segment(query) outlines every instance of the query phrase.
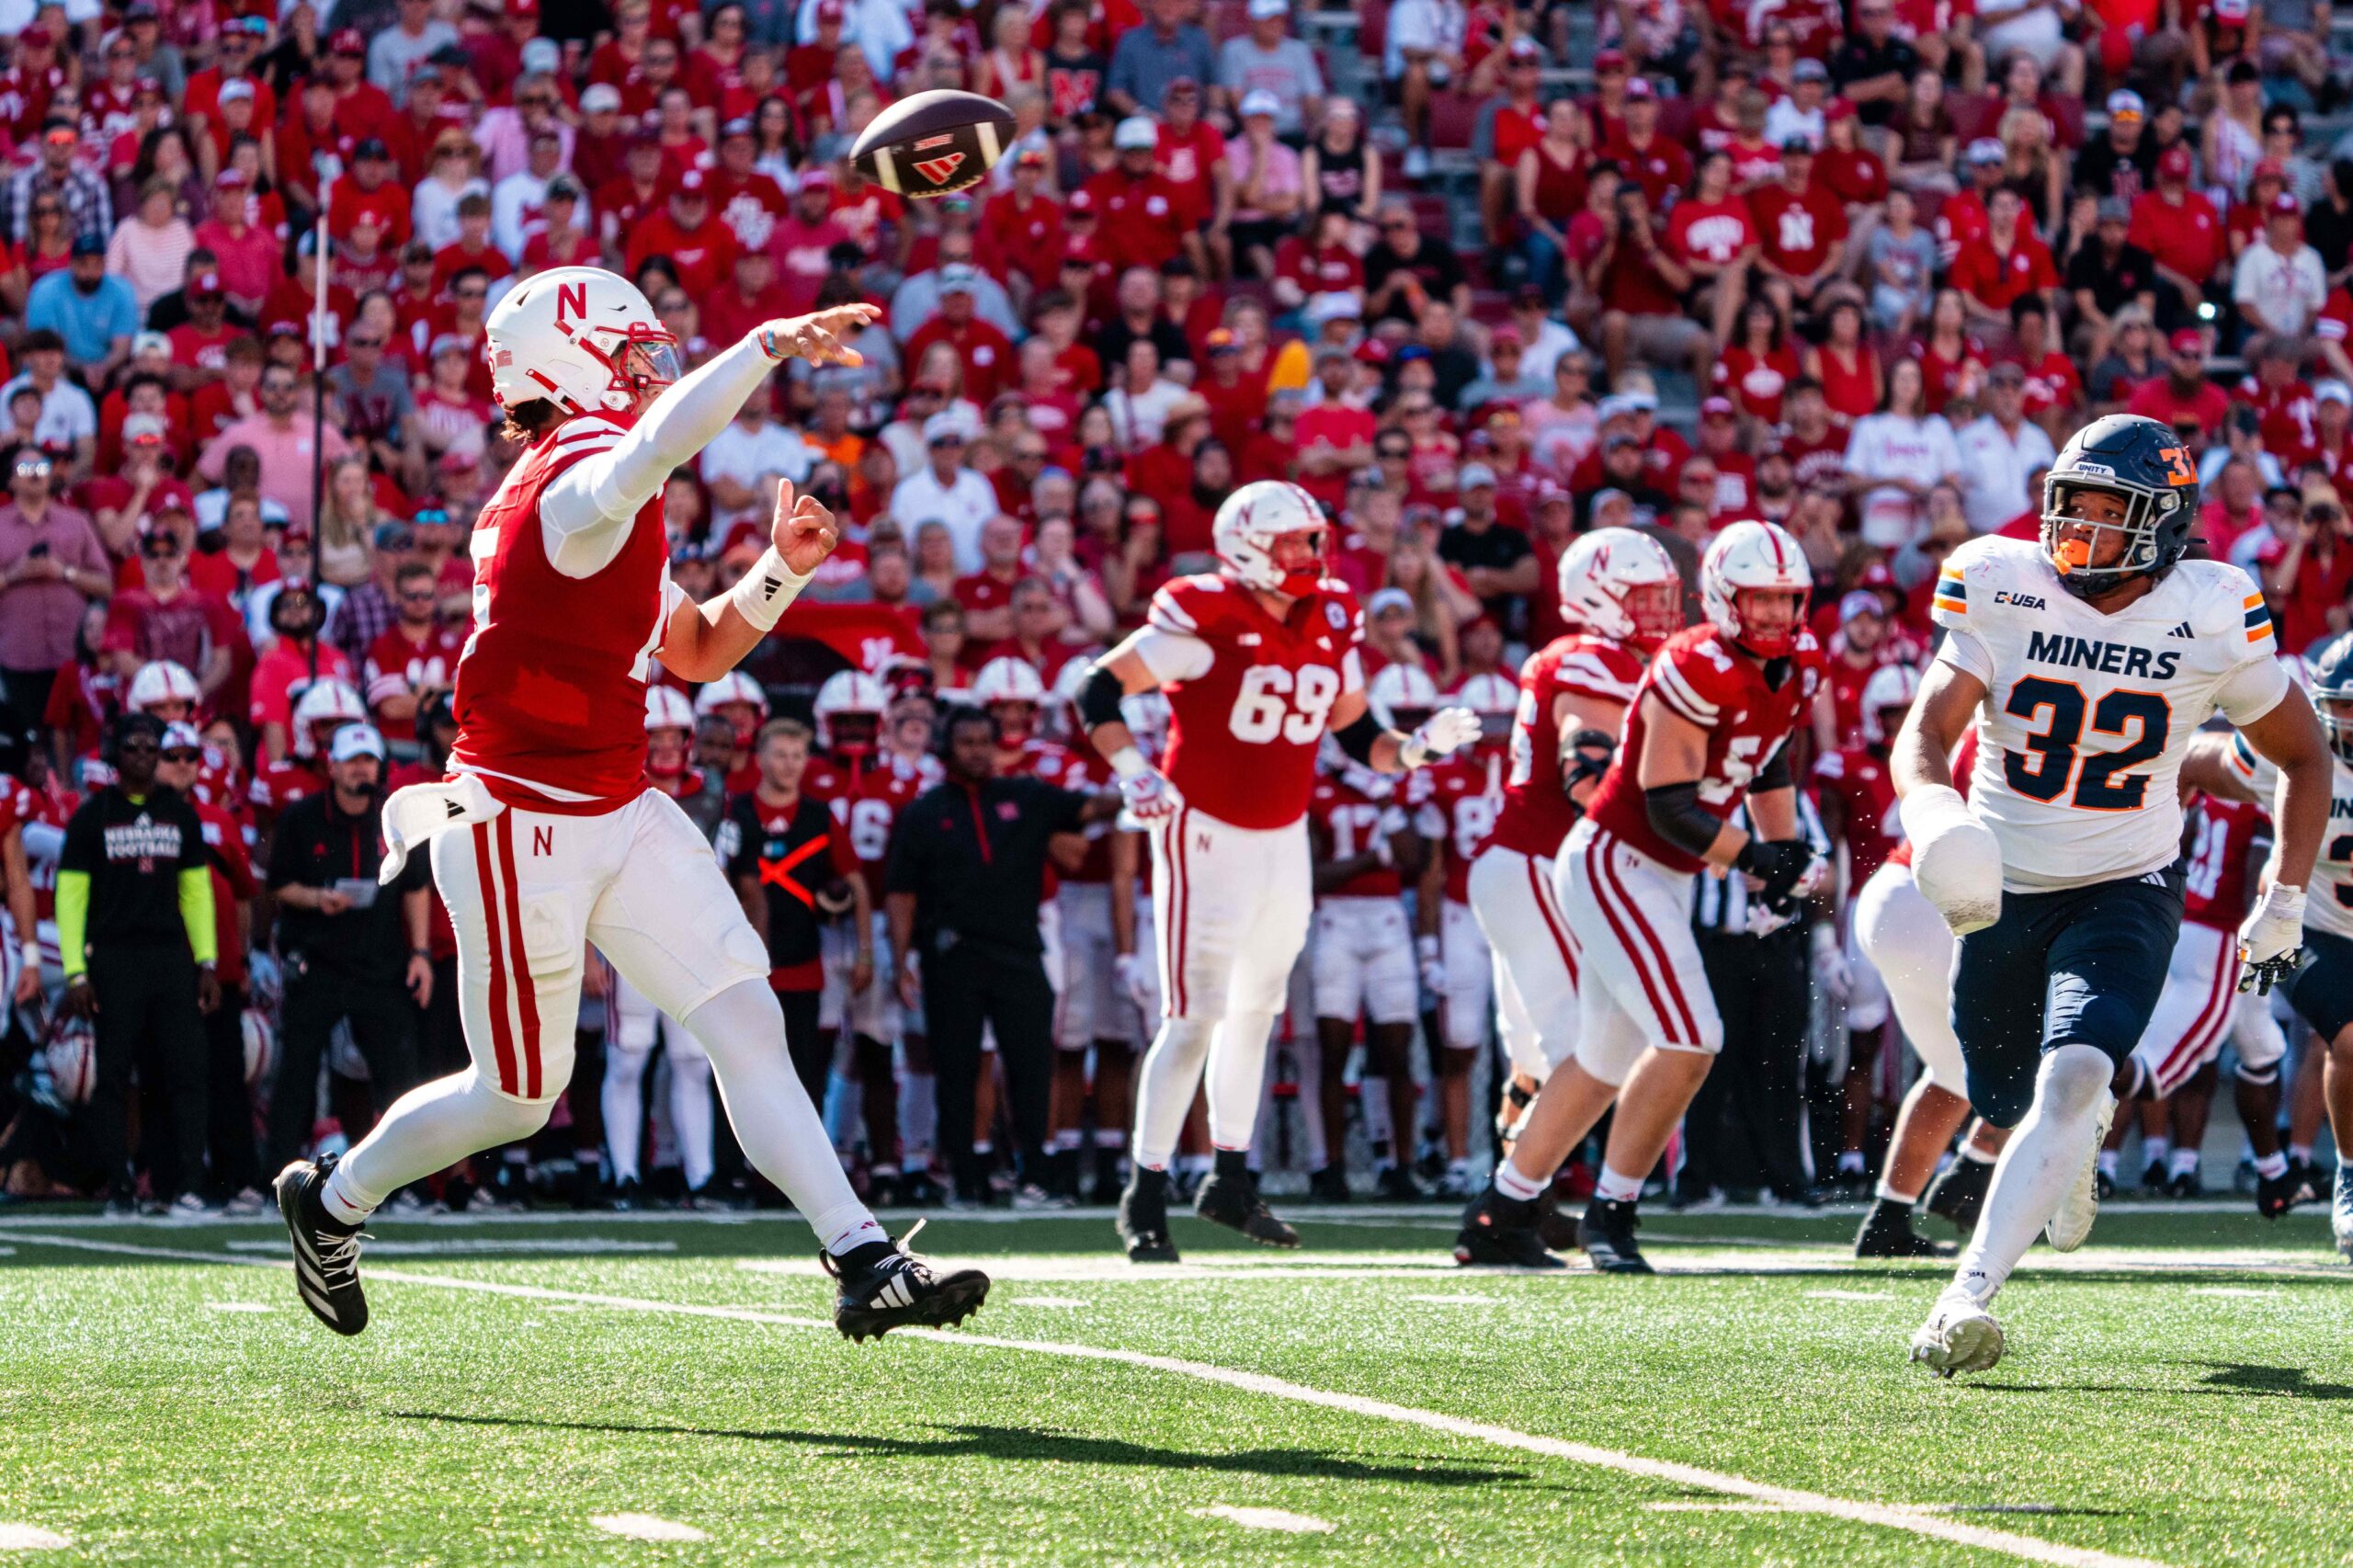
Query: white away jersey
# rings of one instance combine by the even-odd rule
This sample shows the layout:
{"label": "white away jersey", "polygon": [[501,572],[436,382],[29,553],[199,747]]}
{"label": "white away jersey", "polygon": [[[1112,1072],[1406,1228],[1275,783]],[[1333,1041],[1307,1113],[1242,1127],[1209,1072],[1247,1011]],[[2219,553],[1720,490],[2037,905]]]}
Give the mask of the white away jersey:
{"label": "white away jersey", "polygon": [[2183,828],[2177,778],[2193,732],[2218,710],[2235,725],[2265,715],[2290,688],[2256,585],[2244,571],[2224,562],[2184,560],[2148,595],[2114,614],[2103,614],[2065,591],[2037,542],[1987,536],[1965,543],[1948,558],[1938,578],[1931,614],[1947,634],[1937,658],[1979,678],[1987,689],[1969,801],[2003,846],[2005,890],[2029,893],[2132,878],[2166,867],[2178,858]]}
{"label": "white away jersey", "polygon": [[[2341,759],[2333,757],[2330,820],[2314,864],[2306,903],[2305,926],[2353,940],[2353,770]],[[2258,802],[2268,809],[2278,782],[2278,771],[2270,762],[2256,756],[2243,736],[2235,736],[2227,761],[2233,772],[2256,791]]]}

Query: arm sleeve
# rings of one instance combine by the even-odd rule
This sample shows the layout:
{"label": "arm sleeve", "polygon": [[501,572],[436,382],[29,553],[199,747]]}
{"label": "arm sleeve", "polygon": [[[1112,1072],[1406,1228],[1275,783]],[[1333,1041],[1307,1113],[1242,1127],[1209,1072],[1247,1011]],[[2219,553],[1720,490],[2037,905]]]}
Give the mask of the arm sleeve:
{"label": "arm sleeve", "polygon": [[1199,638],[1153,626],[1138,633],[1132,647],[1163,687],[1205,676],[1214,661],[1210,644]]}
{"label": "arm sleeve", "polygon": [[540,510],[548,557],[560,572],[575,578],[592,575],[616,557],[639,510],[657,494],[672,471],[693,458],[733,419],[777,365],[755,335],[748,335],[663,392],[642,418],[613,445],[574,464],[545,488]]}
{"label": "arm sleeve", "polygon": [[55,911],[63,974],[70,980],[85,971],[86,967],[85,946],[91,876],[86,870],[63,870],[57,876]]}
{"label": "arm sleeve", "polygon": [[178,905],[195,961],[200,964],[215,963],[219,956],[210,869],[200,861],[177,872]]}

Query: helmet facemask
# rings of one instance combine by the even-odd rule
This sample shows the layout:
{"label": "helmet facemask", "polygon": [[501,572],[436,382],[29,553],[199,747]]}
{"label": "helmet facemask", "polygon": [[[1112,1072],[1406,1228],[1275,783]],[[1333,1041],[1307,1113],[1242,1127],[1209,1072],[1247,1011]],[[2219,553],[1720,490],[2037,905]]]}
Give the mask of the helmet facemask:
{"label": "helmet facemask", "polygon": [[1000,700],[988,705],[987,711],[995,723],[996,743],[1002,748],[1010,750],[1025,745],[1038,729],[1038,703],[1025,699]]}
{"label": "helmet facemask", "polygon": [[1635,630],[1628,642],[1645,653],[1653,652],[1683,627],[1682,589],[1680,581],[1637,585],[1626,590],[1619,602]]}
{"label": "helmet facemask", "polygon": [[[1733,640],[1740,648],[1762,661],[1786,657],[1794,652],[1798,633],[1803,628],[1804,592],[1791,589],[1745,587],[1736,589],[1731,596],[1733,613],[1739,629]],[[1791,610],[1786,624],[1777,631],[1766,631],[1756,627],[1752,620],[1751,608],[1764,597],[1783,597],[1791,600]]]}
{"label": "helmet facemask", "polygon": [[[2080,597],[2095,597],[2158,569],[2162,560],[2159,527],[2179,504],[2179,494],[2165,494],[2122,479],[2090,481],[2055,476],[2047,477],[2040,538],[2044,553],[2067,591]],[[2072,504],[2079,506],[2085,498],[2105,495],[2124,503],[2122,517],[2096,517],[2067,510]],[[2102,535],[2113,533],[2121,542],[2112,560],[2100,565]],[[2065,537],[2073,529],[2079,537]]]}
{"label": "helmet facemask", "polygon": [[2313,691],[2313,702],[2332,752],[2342,762],[2353,766],[2353,689],[2336,688]]}

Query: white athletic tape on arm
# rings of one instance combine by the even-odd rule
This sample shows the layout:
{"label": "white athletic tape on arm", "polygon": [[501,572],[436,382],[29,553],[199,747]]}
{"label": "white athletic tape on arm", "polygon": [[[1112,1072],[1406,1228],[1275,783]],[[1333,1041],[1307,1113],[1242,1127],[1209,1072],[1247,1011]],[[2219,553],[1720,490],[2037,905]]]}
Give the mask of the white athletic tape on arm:
{"label": "white athletic tape on arm", "polygon": [[1971,812],[1964,799],[1950,786],[1929,786],[1906,794],[1900,804],[1904,831],[1913,843],[1914,876],[1920,892],[1935,905],[1957,936],[1990,926],[1999,919],[2002,897],[2002,861],[1999,843],[1993,832]]}

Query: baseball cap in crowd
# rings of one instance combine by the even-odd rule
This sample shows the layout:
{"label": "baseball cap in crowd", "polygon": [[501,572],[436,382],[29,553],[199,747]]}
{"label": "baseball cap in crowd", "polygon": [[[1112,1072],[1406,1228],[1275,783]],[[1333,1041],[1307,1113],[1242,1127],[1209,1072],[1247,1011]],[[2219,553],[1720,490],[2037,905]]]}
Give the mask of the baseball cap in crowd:
{"label": "baseball cap in crowd", "polygon": [[672,193],[673,199],[707,199],[706,178],[701,169],[689,168],[681,175]]}
{"label": "baseball cap in crowd", "polygon": [[561,47],[555,40],[544,37],[535,37],[524,44],[520,51],[520,64],[527,74],[551,74],[560,68],[562,62]]}
{"label": "baseball cap in crowd", "polygon": [[1354,357],[1358,362],[1374,366],[1387,365],[1392,356],[1388,344],[1379,337],[1368,336],[1355,348]]}
{"label": "baseball cap in crowd", "polygon": [[243,188],[249,185],[251,179],[243,169],[232,165],[222,169],[217,176],[215,182],[217,187],[222,189],[233,189]]}
{"label": "baseball cap in crowd", "polygon": [[437,358],[448,353],[468,354],[472,348],[471,341],[461,334],[441,334],[432,340],[427,358]]}
{"label": "baseball cap in crowd", "polygon": [[194,725],[183,719],[167,723],[158,748],[164,753],[178,751],[201,751],[203,744],[200,733]]}
{"label": "baseball cap in crowd", "polygon": [[121,437],[125,448],[138,446],[162,446],[166,442],[168,432],[164,416],[150,413],[135,413],[126,415],[121,429]]}
{"label": "baseball cap in crowd", "polygon": [[1485,464],[1473,462],[1464,465],[1459,472],[1457,479],[1458,490],[1466,492],[1475,488],[1493,488],[1496,483],[1496,477],[1492,468]]}
{"label": "baseball cap in crowd", "polygon": [[1502,346],[1525,347],[1525,341],[1523,335],[1516,325],[1506,323],[1494,327],[1489,334],[1490,349]]}
{"label": "baseball cap in crowd", "polygon": [[1887,608],[1878,595],[1867,589],[1857,588],[1845,594],[1838,602],[1838,620],[1842,626],[1863,615],[1884,618]]}
{"label": "baseball cap in crowd", "polygon": [[279,319],[269,324],[265,332],[266,338],[285,337],[298,339],[302,337],[304,329],[301,322],[291,319]]}
{"label": "baseball cap in crowd", "polygon": [[622,106],[622,100],[618,88],[609,83],[596,83],[584,89],[580,98],[580,106],[584,113],[617,112]]}
{"label": "baseball cap in crowd", "polygon": [[960,293],[971,294],[975,292],[978,277],[975,267],[963,264],[951,264],[939,268],[938,286],[939,294]]}
{"label": "baseball cap in crowd", "polygon": [[1625,89],[1627,99],[1647,101],[1655,97],[1655,88],[1648,77],[1635,76],[1629,81]]}
{"label": "baseball cap in crowd", "polygon": [[1221,327],[1212,330],[1207,334],[1203,341],[1203,346],[1207,353],[1212,356],[1240,353],[1240,347],[1233,333],[1228,329]]}
{"label": "baseball cap in crowd", "polygon": [[1065,222],[1074,218],[1081,218],[1091,221],[1097,217],[1096,203],[1091,192],[1082,187],[1070,193],[1063,203]]}
{"label": "baseball cap in crowd", "polygon": [[1794,63],[1793,77],[1795,81],[1806,81],[1827,82],[1829,74],[1826,66],[1823,62],[1810,57],[1802,57]]}
{"label": "baseball cap in crowd", "polygon": [[1988,385],[2002,386],[2015,388],[2024,386],[2026,380],[2026,373],[2023,366],[2017,361],[1999,361],[1987,371]]}
{"label": "baseball cap in crowd", "polygon": [[1262,116],[1272,118],[1279,114],[1281,104],[1274,93],[1263,87],[1246,92],[1240,101],[1240,113],[1245,119]]}
{"label": "baseball cap in crowd", "polygon": [[1736,410],[1731,400],[1719,396],[1712,396],[1704,400],[1700,405],[1699,414],[1703,419],[1716,418],[1730,419],[1735,417]]}
{"label": "baseball cap in crowd", "polygon": [[2213,14],[2218,19],[2228,22],[2245,21],[2252,12],[2251,0],[2214,0]]}
{"label": "baseball cap in crowd", "polygon": [[547,200],[563,199],[579,200],[584,197],[583,187],[575,178],[568,174],[559,174],[549,181],[545,194]]}
{"label": "baseball cap in crowd", "polygon": [[2341,380],[2328,379],[2320,381],[2313,386],[2313,396],[2316,403],[2334,403],[2353,407],[2353,387]]}
{"label": "baseball cap in crowd", "polygon": [[170,340],[163,332],[148,329],[136,334],[132,340],[132,353],[135,359],[151,352],[160,352],[168,356],[173,348]]}
{"label": "baseball cap in crowd", "polygon": [[381,160],[389,159],[391,155],[388,145],[380,138],[370,136],[362,140],[355,147],[354,155],[356,160]]}
{"label": "baseball cap in crowd", "polygon": [[2202,358],[2206,349],[2205,338],[2200,329],[2186,327],[2176,330],[2168,339],[2168,347],[2171,353],[2177,356],[2196,356]]}
{"label": "baseball cap in crowd", "polygon": [[1156,147],[1158,131],[1155,121],[1142,116],[1132,116],[1120,121],[1114,131],[1113,144],[1116,151],[1152,150]]}
{"label": "baseball cap in crowd", "polygon": [[2006,161],[2006,153],[2002,143],[1997,140],[1988,137],[1973,140],[1966,149],[1965,161],[1972,165],[2000,165]]}
{"label": "baseball cap in crowd", "polygon": [[1303,318],[1311,327],[1320,327],[1329,322],[1336,320],[1359,320],[1363,311],[1356,294],[1350,290],[1327,290],[1310,296],[1302,310]]}
{"label": "baseball cap in crowd", "polygon": [[2250,172],[2250,182],[2263,179],[2284,181],[2287,176],[2287,166],[2280,158],[2267,156],[2257,160]]}
{"label": "baseball cap in crowd", "polygon": [[506,12],[510,17],[528,19],[537,17],[540,12],[540,0],[506,0]]}
{"label": "baseball cap in crowd", "polygon": [[330,762],[339,764],[361,756],[370,756],[381,762],[387,756],[383,737],[374,726],[362,722],[345,723],[334,732],[329,747]]}
{"label": "baseball cap in crowd", "polygon": [[949,443],[963,444],[968,437],[963,422],[951,413],[939,413],[932,415],[926,420],[922,427],[923,438],[926,448]]}
{"label": "baseball cap in crowd", "polygon": [[222,294],[222,286],[219,274],[214,271],[207,271],[198,275],[186,285],[185,293],[189,299],[216,298]]}
{"label": "baseball cap in crowd", "polygon": [[1409,615],[1414,613],[1415,607],[1411,597],[1403,589],[1392,586],[1380,589],[1370,597],[1366,607],[1369,614],[1377,617],[1392,611],[1402,611]]}
{"label": "baseball cap in crowd", "polygon": [[1247,9],[1248,19],[1258,20],[1288,16],[1290,12],[1289,0],[1250,0]]}
{"label": "baseball cap in crowd", "polygon": [[2097,220],[2101,222],[2130,222],[2131,206],[2123,198],[2111,195],[2098,199],[2097,210]]}
{"label": "baseball cap in crowd", "polygon": [[2161,178],[2189,178],[2193,171],[2192,154],[2186,144],[2177,143],[2164,150],[2157,160],[2156,174]]}
{"label": "baseball cap in crowd", "polygon": [[1791,155],[1813,156],[1815,151],[1813,140],[1802,132],[1793,132],[1783,138],[1779,144],[1779,151],[1787,157]]}
{"label": "baseball cap in crowd", "polygon": [[829,169],[823,166],[814,166],[803,170],[799,176],[795,188],[796,193],[812,189],[833,189],[836,184]]}
{"label": "baseball cap in crowd", "polygon": [[222,85],[216,96],[216,101],[225,102],[242,99],[250,100],[255,95],[253,84],[244,78],[233,78]]}
{"label": "baseball cap in crowd", "polygon": [[88,233],[75,235],[69,253],[72,256],[77,258],[86,256],[105,256],[107,248],[107,241],[99,235]]}
{"label": "baseball cap in crowd", "polygon": [[2302,210],[2301,201],[2293,192],[2283,189],[2274,197],[2268,205],[2268,215],[2273,217],[2289,216],[2300,216]]}
{"label": "baseball cap in crowd", "polygon": [[1597,74],[1626,72],[1629,64],[1627,57],[1621,50],[1614,48],[1600,50],[1594,58],[1594,69]]}
{"label": "baseball cap in crowd", "polygon": [[1017,155],[1015,161],[1015,168],[1043,168],[1048,166],[1048,157],[1043,149],[1034,146],[1023,148]]}
{"label": "baseball cap in crowd", "polygon": [[2145,103],[2138,94],[2129,89],[2120,89],[2109,94],[2106,101],[2106,110],[2110,119],[2115,121],[2134,122],[2143,119],[2145,112]]}
{"label": "baseball cap in crowd", "polygon": [[820,24],[845,22],[847,9],[842,0],[822,0],[816,9],[815,19]]}
{"label": "baseball cap in crowd", "polygon": [[335,31],[330,39],[330,52],[334,54],[364,57],[367,52],[367,42],[361,32],[357,28],[346,28]]}

